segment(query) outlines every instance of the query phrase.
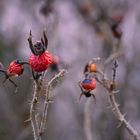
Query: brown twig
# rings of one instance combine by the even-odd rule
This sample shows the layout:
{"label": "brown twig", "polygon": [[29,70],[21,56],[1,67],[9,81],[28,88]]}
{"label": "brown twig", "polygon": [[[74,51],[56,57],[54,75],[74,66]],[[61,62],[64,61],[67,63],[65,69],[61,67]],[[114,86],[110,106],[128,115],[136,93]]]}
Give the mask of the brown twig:
{"label": "brown twig", "polygon": [[64,75],[66,71],[66,70],[63,69],[48,82],[46,91],[45,96],[44,107],[42,113],[41,119],[39,122],[38,117],[38,116],[36,112],[35,111],[36,109],[37,99],[40,94],[40,93],[42,90],[42,88],[44,81],[45,74],[41,77],[36,80],[34,80],[34,89],[33,96],[30,107],[30,119],[33,132],[34,140],[41,140],[42,138],[42,136],[45,130],[46,123],[48,111],[49,104],[51,101],[50,102],[51,93],[51,89],[53,82],[57,81],[57,79],[58,79],[64,76]]}
{"label": "brown twig", "polygon": [[124,126],[128,131],[134,138],[136,140],[140,140],[139,134],[138,133],[132,126],[125,118],[125,114],[124,116],[120,111],[119,106],[116,101],[115,98],[114,94],[111,92],[109,92],[109,98],[112,110],[113,113],[118,120],[119,120],[120,124],[120,125],[124,125]]}
{"label": "brown twig", "polygon": [[33,96],[30,107],[30,119],[33,132],[34,140],[37,140],[38,134],[36,122],[35,119],[36,121],[35,117],[36,113],[35,115],[35,108],[37,101],[37,95],[40,89],[39,82],[36,80],[34,80],[34,89]]}
{"label": "brown twig", "polygon": [[[140,140],[140,137],[138,133],[129,122],[125,119],[125,115],[122,114],[119,108],[118,102],[117,104],[115,97],[114,92],[113,90],[115,89],[110,88],[111,86],[111,84],[106,84],[105,80],[102,81],[100,80],[96,77],[97,81],[102,85],[105,87],[108,92],[109,97],[109,101],[111,106],[112,111],[116,118],[120,123],[120,125],[124,125],[124,126],[128,131],[134,138],[136,140]],[[113,72],[112,79],[113,83],[115,82],[116,74],[116,69],[118,66],[116,60],[113,67]]]}
{"label": "brown twig", "polygon": [[48,82],[47,87],[45,98],[44,105],[43,109],[42,116],[39,129],[39,135],[37,140],[41,140],[42,138],[43,133],[44,133],[47,120],[48,110],[49,105],[51,102],[50,97],[51,99],[51,89],[53,82],[54,82],[58,79],[62,77],[63,77],[66,72],[67,71],[63,69],[57,74]]}
{"label": "brown twig", "polygon": [[113,61],[113,60],[118,58],[122,53],[119,49],[118,51],[117,51],[113,53],[105,60],[103,68],[104,67],[105,67]]}

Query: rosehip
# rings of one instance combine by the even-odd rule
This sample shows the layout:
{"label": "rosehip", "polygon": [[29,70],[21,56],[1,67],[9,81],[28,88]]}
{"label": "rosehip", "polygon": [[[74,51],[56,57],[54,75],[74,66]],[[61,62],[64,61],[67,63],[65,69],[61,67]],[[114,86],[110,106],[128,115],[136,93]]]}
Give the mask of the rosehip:
{"label": "rosehip", "polygon": [[93,64],[89,64],[88,68],[89,72],[97,72],[97,67],[95,63],[91,63]]}
{"label": "rosehip", "polygon": [[24,70],[23,65],[25,64],[29,64],[26,62],[21,62],[18,60],[13,60],[9,65],[7,69],[7,70],[0,69],[0,73],[1,71],[5,76],[5,81],[4,79],[3,83],[6,82],[7,78],[16,88],[17,91],[17,86],[14,81],[13,82],[10,78],[14,76],[18,76],[22,74]]}
{"label": "rosehip", "polygon": [[[31,66],[33,72],[33,76],[35,79],[40,76],[37,73],[40,72],[42,72],[46,70],[52,62],[52,58],[51,54],[47,51],[48,41],[47,37],[44,31],[43,34],[43,39],[41,36],[41,41],[36,41],[34,44],[32,41],[32,34],[30,30],[30,35],[28,39],[29,46],[32,52],[32,54],[30,56],[28,61],[30,66]],[[37,72],[36,74],[39,76],[34,76],[34,72]]]}
{"label": "rosehip", "polygon": [[8,77],[14,76],[18,76],[22,74],[24,70],[23,65],[23,64],[16,63],[18,62],[15,60],[13,61],[12,61],[8,67],[7,72]]}
{"label": "rosehip", "polygon": [[96,80],[93,78],[89,78],[91,79],[84,79],[81,83],[82,88],[88,91],[90,91],[96,88]]}
{"label": "rosehip", "polygon": [[45,52],[39,55],[37,55],[31,54],[29,58],[29,62],[28,60],[30,67],[31,65],[32,70],[36,72],[42,72],[46,70],[52,62],[52,58],[51,54],[47,51],[45,51]]}
{"label": "rosehip", "polygon": [[81,82],[79,84],[80,90],[81,88],[81,93],[79,98],[79,102],[82,96],[82,95],[86,95],[84,96],[87,97],[87,98],[92,96],[95,101],[96,101],[96,97],[95,97],[94,93],[91,93],[92,90],[96,88],[96,80],[94,78],[86,79],[88,78],[85,79]]}
{"label": "rosehip", "polygon": [[90,73],[95,72],[96,74],[97,70],[97,67],[95,62],[93,62],[89,61],[91,62],[87,63],[84,69],[84,73],[85,75],[88,71]]}

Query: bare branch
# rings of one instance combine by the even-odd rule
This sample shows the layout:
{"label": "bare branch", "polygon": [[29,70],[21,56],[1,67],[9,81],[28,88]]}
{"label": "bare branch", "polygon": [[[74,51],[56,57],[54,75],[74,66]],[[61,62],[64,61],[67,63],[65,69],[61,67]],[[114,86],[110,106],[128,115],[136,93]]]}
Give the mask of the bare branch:
{"label": "bare branch", "polygon": [[47,120],[48,110],[49,105],[51,102],[50,97],[51,99],[51,89],[53,82],[54,82],[58,79],[62,77],[63,77],[66,72],[67,71],[63,69],[57,74],[48,82],[47,87],[44,104],[42,115],[42,116],[39,129],[39,135],[37,140],[41,140],[42,138],[42,136],[44,133]]}
{"label": "bare branch", "polygon": [[[120,123],[122,125],[127,129],[129,133],[133,136],[135,140],[140,140],[140,137],[138,133],[133,127],[125,118],[125,117],[121,112],[119,108],[119,106],[115,99],[114,90],[113,92],[114,88],[111,89],[110,87],[111,85],[111,81],[109,85],[107,84],[106,83],[104,79],[104,81],[100,80],[97,78],[96,78],[99,83],[105,87],[108,92],[110,105],[113,113],[116,118]],[[116,73],[116,69],[118,66],[117,62],[115,61],[113,68],[113,72],[112,79],[114,83],[115,81]]]}
{"label": "bare branch", "polygon": [[91,116],[90,112],[91,114],[90,110],[91,100],[87,100],[85,104],[84,111],[84,128],[86,139],[87,140],[92,140],[93,138],[91,128]]}
{"label": "bare branch", "polygon": [[132,126],[125,118],[123,114],[121,113],[117,103],[115,99],[115,97],[113,93],[111,92],[109,92],[109,98],[112,109],[112,111],[115,116],[120,122],[120,124],[124,125],[124,126],[128,131],[134,138],[136,140],[140,140],[139,134],[138,133]]}
{"label": "bare branch", "polygon": [[37,80],[35,81],[34,79],[34,91],[33,96],[30,107],[30,119],[33,132],[34,140],[37,140],[38,134],[37,128],[36,125],[37,127],[36,121],[36,117],[35,119],[36,114],[35,113],[35,109],[37,101],[37,96],[39,89],[40,89],[39,84]]}

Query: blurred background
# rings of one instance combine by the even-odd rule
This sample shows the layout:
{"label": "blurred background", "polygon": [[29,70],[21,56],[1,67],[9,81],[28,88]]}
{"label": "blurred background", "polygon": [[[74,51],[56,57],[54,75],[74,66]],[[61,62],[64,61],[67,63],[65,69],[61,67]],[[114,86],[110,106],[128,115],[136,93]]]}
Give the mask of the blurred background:
{"label": "blurred background", "polygon": [[[5,69],[12,60],[17,59],[28,61],[28,57],[30,53],[27,39],[29,36],[29,31],[32,30],[33,40],[40,40],[43,30],[45,30],[47,34],[49,42],[48,50],[59,57],[60,67],[65,67],[61,63],[68,65],[68,72],[63,81],[58,87],[54,88],[52,92],[56,95],[54,99],[54,103],[50,105],[46,130],[44,137],[44,139],[51,140],[103,140],[118,140],[133,139],[126,130],[122,127],[117,128],[118,123],[108,106],[109,106],[108,97],[104,88],[98,84],[95,92],[97,100],[96,105],[92,98],[88,98],[82,97],[81,101],[77,105],[76,101],[79,97],[81,92],[78,86],[78,82],[83,78],[83,69],[87,62],[96,57],[100,57],[101,61],[97,64],[101,69],[104,65],[104,71],[109,78],[111,78],[112,58],[117,58],[119,66],[117,70],[117,87],[120,91],[120,93],[116,95],[117,100],[123,113],[126,113],[126,117],[135,128],[140,132],[140,113],[139,109],[140,105],[140,75],[140,38],[140,2],[137,0],[85,0],[14,0],[0,0],[0,60],[3,64]],[[32,98],[33,86],[33,82],[30,70],[27,66],[23,75],[17,78],[13,79],[18,86],[18,93],[14,93],[15,89],[13,85],[7,81],[5,84],[1,84],[4,79],[4,75],[0,73],[0,140],[26,140],[33,139],[31,126],[29,122],[24,122],[29,116],[30,102]],[[113,35],[112,28],[115,21],[119,27],[118,27],[122,34],[121,38]],[[54,74],[50,70],[49,74]]]}

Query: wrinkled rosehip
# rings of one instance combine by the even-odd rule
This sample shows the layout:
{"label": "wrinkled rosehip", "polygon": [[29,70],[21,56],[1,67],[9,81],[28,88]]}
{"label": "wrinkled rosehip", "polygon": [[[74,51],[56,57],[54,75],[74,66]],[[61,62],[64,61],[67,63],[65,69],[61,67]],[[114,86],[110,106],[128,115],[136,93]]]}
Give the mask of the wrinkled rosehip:
{"label": "wrinkled rosehip", "polygon": [[24,64],[18,64],[16,60],[12,61],[8,67],[7,72],[7,74],[9,77],[14,76],[18,76],[22,74],[24,70],[23,65]]}
{"label": "wrinkled rosehip", "polygon": [[46,70],[52,62],[52,58],[51,54],[47,51],[45,51],[45,52],[39,55],[37,55],[31,54],[29,58],[29,64],[31,67],[33,71],[38,72],[42,72]]}

